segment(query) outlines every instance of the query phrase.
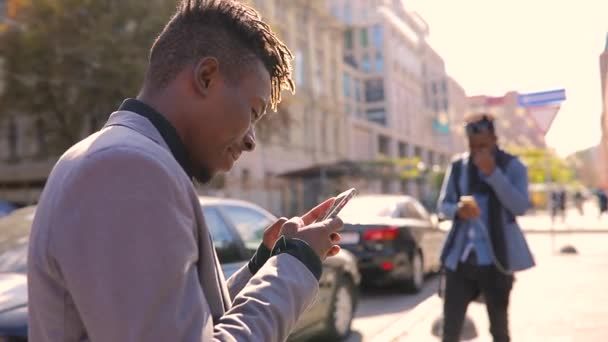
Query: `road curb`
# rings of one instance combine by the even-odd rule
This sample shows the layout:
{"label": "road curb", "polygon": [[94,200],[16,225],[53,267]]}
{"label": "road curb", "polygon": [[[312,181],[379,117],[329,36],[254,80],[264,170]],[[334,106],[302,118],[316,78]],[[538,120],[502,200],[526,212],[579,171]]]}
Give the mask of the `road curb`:
{"label": "road curb", "polygon": [[442,306],[442,300],[436,295],[434,295],[419,304],[408,312],[400,319],[389,326],[381,333],[374,337],[370,342],[396,342],[402,337],[406,335],[408,330],[426,320],[430,317],[435,317],[439,314],[441,314]]}

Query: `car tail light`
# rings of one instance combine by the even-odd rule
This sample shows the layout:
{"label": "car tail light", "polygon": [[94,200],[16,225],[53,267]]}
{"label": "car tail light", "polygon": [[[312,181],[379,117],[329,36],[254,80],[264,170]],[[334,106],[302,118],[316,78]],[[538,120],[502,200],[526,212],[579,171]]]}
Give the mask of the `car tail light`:
{"label": "car tail light", "polygon": [[399,233],[398,228],[394,227],[384,227],[386,228],[374,229],[365,231],[363,236],[364,240],[369,241],[389,241],[394,240],[398,237]]}
{"label": "car tail light", "polygon": [[381,266],[384,271],[390,271],[394,269],[394,264],[391,262],[383,262]]}

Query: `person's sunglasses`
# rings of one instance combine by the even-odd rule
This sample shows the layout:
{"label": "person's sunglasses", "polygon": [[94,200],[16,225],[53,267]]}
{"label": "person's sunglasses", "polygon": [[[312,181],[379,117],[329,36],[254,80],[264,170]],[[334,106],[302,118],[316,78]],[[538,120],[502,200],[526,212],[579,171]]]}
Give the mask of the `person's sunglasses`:
{"label": "person's sunglasses", "polygon": [[475,134],[477,134],[487,132],[494,132],[494,125],[493,121],[486,117],[485,117],[480,120],[475,122],[468,123],[465,127],[466,131],[468,135]]}

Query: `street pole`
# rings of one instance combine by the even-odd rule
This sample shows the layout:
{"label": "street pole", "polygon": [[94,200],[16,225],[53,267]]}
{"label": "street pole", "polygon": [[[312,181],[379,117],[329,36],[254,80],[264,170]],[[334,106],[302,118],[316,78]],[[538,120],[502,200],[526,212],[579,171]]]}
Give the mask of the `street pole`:
{"label": "street pole", "polygon": [[555,240],[554,221],[552,213],[552,200],[551,193],[552,186],[551,163],[550,155],[547,150],[545,152],[546,174],[545,178],[547,185],[547,206],[549,215],[551,218],[551,226],[550,230],[551,246],[551,250],[554,255],[555,252]]}

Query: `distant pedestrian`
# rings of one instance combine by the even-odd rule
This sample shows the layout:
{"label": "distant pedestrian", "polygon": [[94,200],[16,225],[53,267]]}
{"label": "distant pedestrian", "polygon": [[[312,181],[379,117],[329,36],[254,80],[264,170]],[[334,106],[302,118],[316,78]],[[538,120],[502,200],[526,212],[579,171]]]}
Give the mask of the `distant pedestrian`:
{"label": "distant pedestrian", "polygon": [[598,219],[601,219],[604,213],[608,211],[608,198],[605,193],[602,189],[597,189],[596,194],[598,198],[598,206],[599,212]]}
{"label": "distant pedestrian", "polygon": [[488,310],[492,335],[495,342],[505,342],[510,340],[508,325],[508,305],[514,279],[513,272],[534,267],[534,261],[524,236],[515,218],[524,214],[530,206],[527,169],[518,158],[505,152],[498,147],[493,118],[488,115],[478,115],[467,120],[466,129],[470,153],[455,159],[445,179],[439,202],[439,212],[445,217],[453,219],[453,225],[447,237],[440,259],[445,269],[443,342],[459,342],[467,308],[470,302],[482,294]]}
{"label": "distant pedestrian", "polygon": [[567,204],[567,194],[566,190],[562,188],[559,193],[559,210],[561,215],[562,221],[563,222],[565,222],[567,217],[567,210],[566,212]]}
{"label": "distant pedestrian", "polygon": [[585,198],[581,191],[579,190],[577,190],[574,195],[574,199],[575,205],[579,214],[579,215],[584,216],[584,206]]}
{"label": "distant pedestrian", "polygon": [[564,223],[566,219],[566,193],[564,189],[559,189],[551,192],[550,198],[551,202],[551,215],[552,223],[554,223],[557,216],[559,215]]}

